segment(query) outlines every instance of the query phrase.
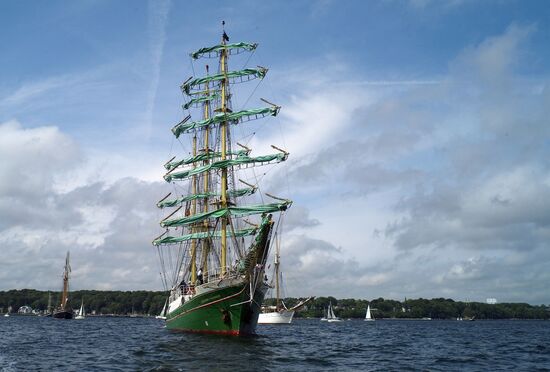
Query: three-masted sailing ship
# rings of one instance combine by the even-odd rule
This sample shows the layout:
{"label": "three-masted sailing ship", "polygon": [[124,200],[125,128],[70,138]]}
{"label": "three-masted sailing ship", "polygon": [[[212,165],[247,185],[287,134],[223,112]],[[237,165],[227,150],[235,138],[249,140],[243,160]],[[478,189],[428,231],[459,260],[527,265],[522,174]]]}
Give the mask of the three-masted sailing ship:
{"label": "three-masted sailing ship", "polygon": [[[233,70],[229,69],[229,59],[243,53],[253,53],[259,45],[245,42],[229,43],[229,38],[224,30],[219,44],[202,48],[191,54],[191,59],[214,58],[218,63],[217,71],[211,74],[206,64],[206,76],[186,80],[180,87],[188,101],[183,105],[185,118],[172,128],[172,133],[181,142],[186,139],[190,150],[188,156],[181,159],[172,158],[165,165],[167,172],[163,179],[172,184],[173,190],[156,204],[160,208],[175,208],[159,223],[166,231],[152,242],[158,248],[164,285],[170,292],[166,317],[166,327],[171,330],[238,335],[255,333],[261,305],[268,287],[264,275],[273,232],[277,229],[280,220],[278,216],[290,207],[292,201],[261,192],[253,169],[258,166],[279,163],[286,160],[289,153],[273,145],[275,153],[253,157],[251,148],[237,142],[237,134],[245,122],[279,114],[280,107],[261,98],[267,107],[235,109],[233,105],[235,84],[255,80],[261,82],[268,70],[262,67]],[[260,197],[261,203],[250,202],[255,197]],[[264,202],[264,197],[271,198],[271,203]]]}
{"label": "three-masted sailing ship", "polygon": [[64,319],[73,319],[73,310],[68,304],[69,280],[69,275],[71,271],[70,263],[69,262],[70,254],[71,253],[67,252],[63,275],[63,286],[60,305],[54,309],[52,316],[55,318]]}

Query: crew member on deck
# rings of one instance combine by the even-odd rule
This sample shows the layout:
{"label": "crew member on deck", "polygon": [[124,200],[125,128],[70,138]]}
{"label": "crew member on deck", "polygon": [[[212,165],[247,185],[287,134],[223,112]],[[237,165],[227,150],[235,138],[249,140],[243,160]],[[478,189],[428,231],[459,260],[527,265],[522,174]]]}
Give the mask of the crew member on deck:
{"label": "crew member on deck", "polygon": [[199,284],[203,284],[203,278],[202,269],[201,267],[197,273],[197,280]]}

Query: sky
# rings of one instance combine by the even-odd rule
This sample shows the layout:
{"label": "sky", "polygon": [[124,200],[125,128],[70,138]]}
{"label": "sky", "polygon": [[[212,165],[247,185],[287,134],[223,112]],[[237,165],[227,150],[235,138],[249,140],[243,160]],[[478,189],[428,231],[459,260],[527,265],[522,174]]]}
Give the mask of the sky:
{"label": "sky", "polygon": [[150,242],[158,235],[161,214],[154,204],[166,194],[162,166],[178,146],[169,129],[183,118],[180,84],[193,74],[202,75],[203,64],[190,62],[189,52],[219,42],[222,19],[232,41],[259,42],[259,49],[249,58],[249,65],[269,66],[269,73],[253,94],[235,98],[238,107],[255,106],[261,96],[282,106],[279,117],[256,123],[248,143],[257,151],[275,143],[290,152],[289,161],[264,171],[266,189],[295,201],[286,216],[282,244],[282,261],[287,296],[333,296],[339,298],[449,298],[465,301],[527,302],[533,304],[550,304],[550,113],[550,8],[545,1],[494,0],[266,1],[22,1],[0,1],[0,290],[30,288],[59,291],[65,252],[71,250],[72,289],[162,290],[156,253]]}

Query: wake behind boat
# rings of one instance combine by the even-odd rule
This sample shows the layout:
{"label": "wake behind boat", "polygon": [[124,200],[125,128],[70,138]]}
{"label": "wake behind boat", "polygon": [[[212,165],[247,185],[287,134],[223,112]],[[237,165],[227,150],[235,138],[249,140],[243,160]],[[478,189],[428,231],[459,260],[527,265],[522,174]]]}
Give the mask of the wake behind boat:
{"label": "wake behind boat", "polygon": [[[236,126],[249,121],[279,114],[280,107],[262,99],[269,106],[235,111],[232,102],[235,92],[231,89],[234,84],[264,78],[268,70],[262,67],[231,71],[227,68],[229,56],[256,51],[257,44],[240,42],[231,44],[224,30],[220,44],[200,49],[190,55],[192,59],[217,58],[219,70],[211,75],[207,66],[205,77],[187,79],[181,86],[182,92],[190,98],[183,106],[185,111],[196,107],[201,119],[192,121],[191,112],[171,129],[177,139],[186,134],[190,157],[176,160],[176,155],[165,164],[167,172],[163,178],[175,189],[157,203],[159,209],[177,207],[159,223],[165,231],[152,242],[157,247],[161,263],[164,286],[170,290],[165,326],[170,330],[237,335],[255,333],[262,302],[268,287],[264,280],[265,266],[271,243],[271,237],[279,225],[272,213],[282,213],[291,206],[291,201],[264,193],[259,204],[243,203],[244,199],[259,193],[258,181],[254,173],[244,173],[247,168],[283,162],[288,158],[289,153],[273,145],[277,153],[251,157],[251,149],[238,143],[232,132]],[[275,200],[271,203],[263,203],[264,196]]]}

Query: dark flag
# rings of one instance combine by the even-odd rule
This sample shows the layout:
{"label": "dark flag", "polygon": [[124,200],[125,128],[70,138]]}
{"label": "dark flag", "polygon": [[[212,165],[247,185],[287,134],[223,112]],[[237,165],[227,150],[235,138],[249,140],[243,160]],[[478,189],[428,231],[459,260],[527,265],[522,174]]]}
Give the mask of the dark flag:
{"label": "dark flag", "polygon": [[223,40],[228,41],[229,41],[229,38],[225,31],[223,33]]}

